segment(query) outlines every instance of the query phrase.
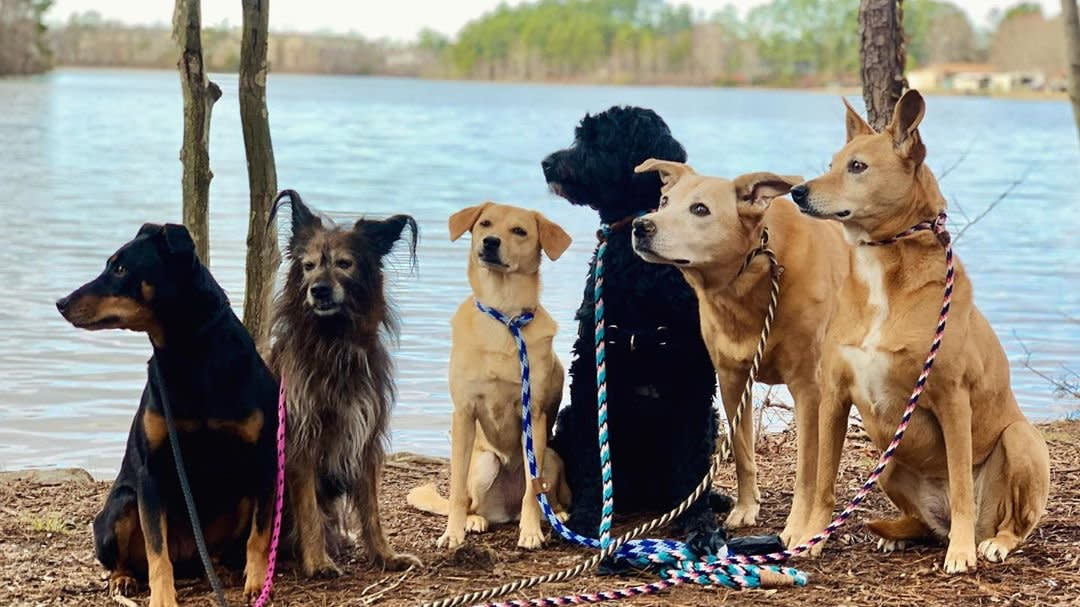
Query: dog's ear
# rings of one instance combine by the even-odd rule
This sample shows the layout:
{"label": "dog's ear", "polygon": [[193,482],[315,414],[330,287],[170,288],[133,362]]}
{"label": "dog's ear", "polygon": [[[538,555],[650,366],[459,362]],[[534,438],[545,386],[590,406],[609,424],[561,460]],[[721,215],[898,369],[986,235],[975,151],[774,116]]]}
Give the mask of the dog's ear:
{"label": "dog's ear", "polygon": [[137,232],[136,237],[151,235],[153,235],[161,231],[163,226],[161,224],[149,223],[149,222],[143,224]]}
{"label": "dog's ear", "polygon": [[911,89],[902,96],[895,106],[892,118],[886,129],[893,137],[894,149],[903,157],[918,165],[925,159],[926,150],[917,129],[925,114],[925,101],[917,90]]}
{"label": "dog's ear", "polygon": [[457,212],[450,216],[448,223],[449,228],[450,240],[455,241],[467,231],[470,231],[483,211],[488,207],[495,203],[488,201],[477,205],[468,207]]}
{"label": "dog's ear", "polygon": [[735,178],[733,182],[736,198],[736,207],[740,220],[751,229],[759,222],[774,198],[785,195],[794,187],[805,180],[800,176],[783,176],[768,172],[756,172],[742,175]]}
{"label": "dog's ear", "polygon": [[280,192],[274,201],[268,221],[268,227],[272,225],[280,208],[286,204],[290,204],[291,212],[291,223],[289,247],[294,250],[298,243],[311,231],[322,228],[322,221],[306,205],[297,191],[290,189],[285,189]]}
{"label": "dog's ear", "polygon": [[572,240],[568,233],[560,226],[547,218],[539,212],[534,212],[537,221],[539,238],[539,242],[542,249],[552,261],[557,260],[567,249],[570,245]]}
{"label": "dog's ear", "polygon": [[678,180],[687,175],[691,175],[696,174],[692,167],[684,163],[653,158],[649,158],[634,168],[635,173],[641,173],[653,171],[657,171],[663,184],[661,191],[666,192],[677,183]]}
{"label": "dog's ear", "polygon": [[410,261],[415,264],[416,251],[419,235],[417,224],[413,217],[408,215],[398,214],[383,220],[371,220],[363,218],[357,221],[354,227],[354,231],[364,234],[380,258],[388,254],[392,249],[395,243],[400,239],[406,226],[410,229],[411,237],[409,241]]}
{"label": "dog's ear", "polygon": [[875,134],[874,130],[862,117],[845,98],[841,97],[846,111],[845,123],[846,129],[846,141],[849,142],[857,136]]}

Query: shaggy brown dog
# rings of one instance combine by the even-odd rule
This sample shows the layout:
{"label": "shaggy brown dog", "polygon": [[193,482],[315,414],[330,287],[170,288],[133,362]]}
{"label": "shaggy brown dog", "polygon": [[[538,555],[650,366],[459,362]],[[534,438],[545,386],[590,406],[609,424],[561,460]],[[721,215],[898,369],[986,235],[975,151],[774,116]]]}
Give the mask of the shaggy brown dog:
{"label": "shaggy brown dog", "polygon": [[328,553],[327,529],[333,546],[343,540],[340,532],[354,514],[360,516],[361,536],[374,563],[390,569],[403,569],[420,563],[416,557],[394,552],[382,531],[378,500],[390,413],[395,394],[391,360],[383,339],[397,332],[383,289],[382,258],[389,253],[407,225],[411,230],[410,254],[414,260],[418,229],[412,217],[400,214],[382,221],[361,219],[350,229],[314,215],[295,191],[285,190],[278,196],[274,212],[285,199],[291,203],[291,234],[286,254],[290,264],[286,283],[276,302],[272,327],[275,340],[270,357],[271,368],[286,382],[288,407],[287,492],[302,572],[307,576],[332,577],[341,574]]}

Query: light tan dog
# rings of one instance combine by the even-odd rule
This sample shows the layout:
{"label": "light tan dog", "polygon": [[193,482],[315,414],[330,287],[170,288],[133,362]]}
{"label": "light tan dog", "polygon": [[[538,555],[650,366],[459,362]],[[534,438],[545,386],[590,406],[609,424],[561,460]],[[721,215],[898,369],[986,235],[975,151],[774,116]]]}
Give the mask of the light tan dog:
{"label": "light tan dog", "polygon": [[[812,515],[803,540],[829,522],[834,506],[834,486],[850,402],[855,404],[874,443],[883,450],[889,443],[931,344],[943,297],[946,256],[936,235],[925,230],[886,246],[864,246],[859,243],[886,239],[918,223],[936,218],[947,206],[934,177],[924,162],[926,151],[918,130],[926,103],[916,90],[902,96],[886,129],[878,134],[848,105],[846,146],[834,156],[830,172],[795,188],[791,194],[807,214],[840,220],[854,249],[852,269],[840,292],[840,308],[828,327],[822,363],[818,476]],[[957,261],[951,311],[940,351],[914,416],[893,461],[878,482],[903,514],[899,519],[870,522],[884,550],[892,550],[910,540],[930,536],[949,537],[944,569],[952,574],[976,568],[976,551],[990,561],[1000,561],[1028,535],[1045,511],[1049,482],[1048,450],[1041,435],[1023,415],[1010,388],[1008,360],[992,328],[974,304],[971,281]]]}
{"label": "light tan dog", "polygon": [[521,393],[522,380],[517,346],[508,328],[475,306],[476,301],[497,310],[508,318],[530,311],[534,317],[522,330],[529,358],[533,438],[538,464],[556,510],[565,513],[570,494],[562,473],[561,460],[547,445],[563,390],[564,370],[551,345],[558,326],[539,302],[541,250],[553,261],[559,258],[572,241],[563,229],[537,212],[489,202],[454,213],[449,220],[450,238],[454,241],[467,231],[473,232],[467,273],[473,292],[459,307],[453,318],[449,379],[454,408],[451,435],[451,471],[449,503],[430,486],[413,489],[407,501],[418,509],[449,516],[445,533],[438,539],[437,546],[452,548],[462,545],[466,531],[484,532],[489,524],[520,519],[519,547],[537,549],[544,539],[534,483],[529,482],[522,440]]}
{"label": "light tan dog", "polygon": [[[839,223],[822,224],[802,214],[789,200],[775,201],[803,179],[762,172],[743,175],[731,180],[696,175],[692,168],[681,163],[651,159],[637,167],[636,172],[659,171],[664,185],[659,209],[634,221],[634,250],[646,261],[676,265],[697,295],[703,337],[717,372],[724,406],[730,425],[741,398],[771,295],[771,263],[760,251],[763,231],[768,231],[768,244],[784,268],[776,315],[757,378],[761,383],[786,384],[794,398],[798,446],[794,499],[782,537],[786,543],[799,537],[809,512],[815,477],[818,388],[816,378],[822,341],[839,286],[845,277],[850,249],[843,239]],[[732,527],[755,525],[760,503],[753,446],[753,416],[748,411],[732,431],[738,489],[737,502],[726,523]]]}

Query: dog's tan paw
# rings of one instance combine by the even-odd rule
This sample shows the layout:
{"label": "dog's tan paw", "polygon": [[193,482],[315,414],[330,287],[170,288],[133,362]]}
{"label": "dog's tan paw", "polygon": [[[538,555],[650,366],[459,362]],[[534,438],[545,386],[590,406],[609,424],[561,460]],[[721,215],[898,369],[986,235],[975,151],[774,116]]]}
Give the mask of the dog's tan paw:
{"label": "dog's tan paw", "polygon": [[945,572],[951,574],[965,573],[976,569],[976,553],[974,545],[962,547],[950,543],[943,566]]}
{"label": "dog's tan paw", "polygon": [[543,544],[545,538],[543,533],[538,529],[522,529],[519,535],[519,539],[517,545],[522,548],[530,550],[540,548]]}
{"label": "dog's tan paw", "polygon": [[108,587],[110,596],[118,594],[126,597],[130,597],[136,594],[138,589],[138,584],[134,577],[127,574],[114,572],[109,578]]}
{"label": "dog's tan paw", "polygon": [[342,571],[334,562],[327,561],[304,569],[305,577],[316,579],[332,579],[342,576]]}
{"label": "dog's tan paw", "polygon": [[780,534],[780,538],[786,548],[793,548],[799,540],[803,537],[804,533],[802,530],[801,526],[790,524],[784,528]]}
{"label": "dog's tan paw", "polygon": [[468,515],[466,519],[465,530],[468,533],[483,533],[487,531],[489,523],[488,523],[487,519],[479,515]]}
{"label": "dog's tan paw", "polygon": [[905,550],[910,544],[910,542],[903,540],[891,540],[883,538],[879,538],[877,545],[877,549],[881,552],[888,553]]}
{"label": "dog's tan paw", "polygon": [[747,527],[756,525],[760,507],[760,503],[740,504],[737,503],[728,516],[726,520],[726,526],[729,528],[736,528]]}
{"label": "dog's tan paw", "polygon": [[422,563],[418,557],[407,553],[395,553],[381,559],[383,567],[387,570],[394,571],[402,571],[414,567],[422,567]]}
{"label": "dog's tan paw", "polygon": [[561,522],[565,523],[570,517],[569,512],[563,511],[555,513],[556,518]]}
{"label": "dog's tan paw", "polygon": [[998,542],[995,538],[991,538],[980,543],[978,547],[978,553],[990,562],[1003,562],[1010,551],[1009,547],[1005,546]]}
{"label": "dog's tan paw", "polygon": [[446,531],[436,542],[436,546],[440,548],[454,549],[460,546],[464,543],[464,532],[454,532]]}
{"label": "dog's tan paw", "polygon": [[149,607],[179,607],[174,590],[169,593],[157,593],[151,592],[149,603]]}

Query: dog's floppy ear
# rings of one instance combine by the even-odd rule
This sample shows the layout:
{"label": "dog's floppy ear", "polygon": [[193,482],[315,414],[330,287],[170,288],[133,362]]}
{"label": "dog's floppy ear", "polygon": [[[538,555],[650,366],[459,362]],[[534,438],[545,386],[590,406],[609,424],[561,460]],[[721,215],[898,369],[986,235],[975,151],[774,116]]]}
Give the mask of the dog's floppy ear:
{"label": "dog's floppy ear", "polygon": [[162,230],[162,224],[150,223],[149,222],[143,224],[137,232],[136,237],[156,234]]}
{"label": "dog's floppy ear", "polygon": [[272,225],[280,208],[286,204],[290,205],[291,210],[290,249],[294,249],[306,232],[310,230],[316,230],[322,227],[322,221],[306,205],[297,191],[290,189],[285,189],[280,192],[274,201],[268,221],[268,227]]}
{"label": "dog's floppy ear", "polygon": [[538,226],[539,242],[542,249],[552,261],[557,260],[567,249],[570,245],[572,240],[562,227],[548,219],[539,212],[534,212]]}
{"label": "dog's floppy ear", "polygon": [[635,173],[641,173],[653,171],[657,171],[663,184],[662,188],[662,192],[668,191],[681,178],[687,175],[691,175],[696,174],[692,167],[684,163],[653,158],[649,158],[634,168]]}
{"label": "dog's floppy ear", "polygon": [[483,203],[463,209],[451,215],[448,222],[450,238],[451,241],[455,241],[467,231],[470,231],[483,211],[488,207],[495,203],[487,201]]}
{"label": "dog's floppy ear", "polygon": [[926,150],[917,129],[925,114],[925,101],[917,90],[911,89],[902,96],[895,106],[892,118],[886,129],[892,135],[894,146],[898,154],[918,165],[925,159]]}
{"label": "dog's floppy ear", "polygon": [[805,180],[800,176],[783,176],[768,172],[755,172],[738,176],[733,181],[736,197],[736,205],[740,218],[754,223],[762,217],[773,199],[786,194],[794,187]]}
{"label": "dog's floppy ear", "polygon": [[148,236],[153,239],[160,252],[164,254],[169,263],[177,266],[194,265],[196,260],[195,245],[187,227],[181,224],[166,223],[166,224],[145,223],[140,228],[135,237]]}
{"label": "dog's floppy ear", "polygon": [[354,231],[363,233],[367,238],[380,258],[389,253],[396,242],[400,239],[405,227],[410,228],[411,238],[409,242],[410,261],[415,264],[416,248],[419,236],[417,224],[413,217],[408,215],[398,214],[383,220],[371,220],[364,218],[357,221],[354,227]]}
{"label": "dog's floppy ear", "polygon": [[875,134],[874,129],[866,122],[846,99],[841,97],[846,110],[845,124],[846,128],[846,141],[849,142],[857,136]]}

